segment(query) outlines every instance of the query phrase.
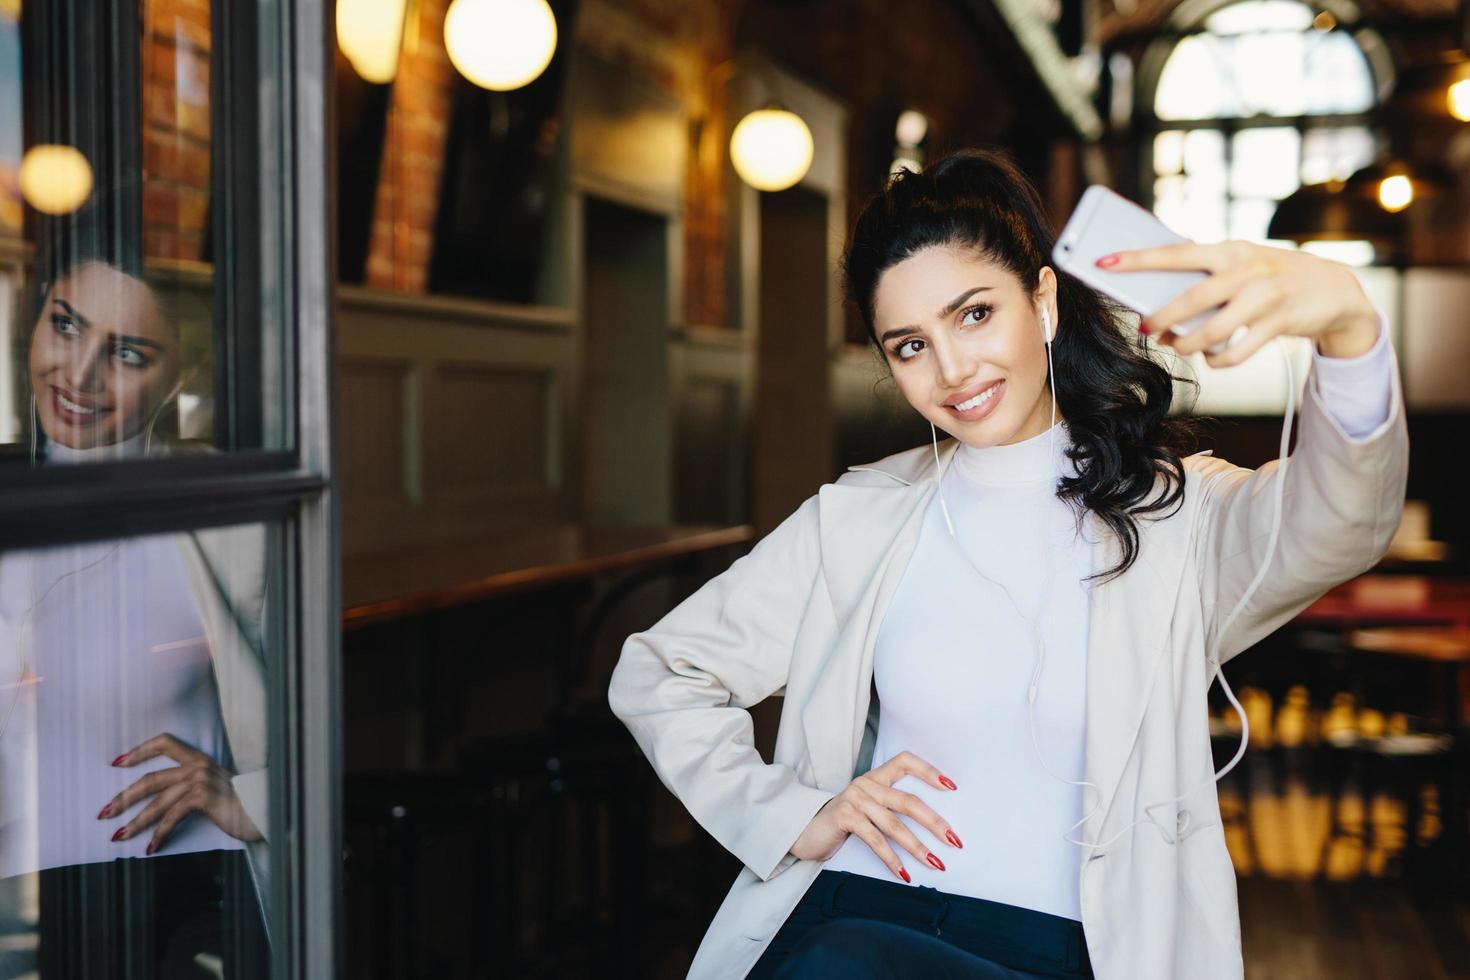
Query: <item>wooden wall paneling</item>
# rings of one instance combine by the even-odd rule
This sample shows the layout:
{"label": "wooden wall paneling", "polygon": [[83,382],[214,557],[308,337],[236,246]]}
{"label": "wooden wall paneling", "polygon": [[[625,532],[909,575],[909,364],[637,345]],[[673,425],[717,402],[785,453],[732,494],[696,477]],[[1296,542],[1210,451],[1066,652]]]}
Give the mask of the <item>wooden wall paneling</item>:
{"label": "wooden wall paneling", "polygon": [[[564,451],[567,389],[575,357],[571,310],[394,294],[343,286],[339,291],[339,353],[343,390],[344,554],[353,555],[515,532],[528,524],[563,519],[572,512],[565,497]],[[401,494],[386,493],[394,468],[401,468]],[[396,390],[389,376],[397,370]]]}
{"label": "wooden wall paneling", "polygon": [[721,329],[686,331],[671,346],[672,389],[675,407],[675,521],[686,522],[746,523],[749,519],[749,439],[748,422],[752,385],[752,356],[742,333]]}

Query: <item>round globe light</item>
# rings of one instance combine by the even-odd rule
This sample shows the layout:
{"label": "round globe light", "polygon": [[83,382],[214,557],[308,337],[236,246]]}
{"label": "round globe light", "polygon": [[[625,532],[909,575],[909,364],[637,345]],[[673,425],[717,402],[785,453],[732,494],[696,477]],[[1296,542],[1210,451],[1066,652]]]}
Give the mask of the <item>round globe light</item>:
{"label": "round globe light", "polygon": [[93,185],[93,172],[85,156],[74,147],[66,145],[44,144],[31,147],[22,159],[19,171],[19,184],[24,200],[38,211],[53,215],[63,215],[73,212],[87,200]]}
{"label": "round globe light", "polygon": [[915,147],[922,143],[927,134],[928,120],[923,114],[911,109],[903,111],[898,118],[895,129],[896,140],[901,146]]}
{"label": "round globe light", "polygon": [[1410,178],[1403,174],[1395,174],[1384,178],[1380,183],[1378,189],[1378,202],[1383,209],[1390,212],[1402,211],[1410,205],[1414,198],[1414,187]]}
{"label": "round globe light", "polygon": [[738,174],[746,183],[759,190],[775,192],[792,187],[805,176],[813,160],[814,144],[810,130],[799,115],[783,109],[769,108],[755,111],[745,116],[734,129],[730,143],[731,160]]}
{"label": "round globe light", "polygon": [[493,91],[509,91],[525,86],[541,75],[552,60],[558,37],[555,17],[545,0],[454,0],[446,13],[444,31],[446,51],[455,68],[472,83]]}
{"label": "round globe light", "polygon": [[1470,122],[1470,79],[1462,79],[1450,85],[1447,92],[1448,109],[1453,117],[1462,122]]}
{"label": "round globe light", "polygon": [[338,0],[336,7],[336,27],[339,47],[355,71],[366,81],[377,84],[387,84],[395,79],[404,24],[406,0]]}

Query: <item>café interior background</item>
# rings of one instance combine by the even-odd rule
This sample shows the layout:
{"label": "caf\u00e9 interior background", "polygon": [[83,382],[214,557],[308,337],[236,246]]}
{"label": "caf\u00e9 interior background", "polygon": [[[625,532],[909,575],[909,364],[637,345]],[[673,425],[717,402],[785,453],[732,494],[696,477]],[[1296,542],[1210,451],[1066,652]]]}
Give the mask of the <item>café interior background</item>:
{"label": "caf\u00e9 interior background", "polygon": [[[0,28],[0,456],[19,463],[28,443],[23,300],[34,281],[36,229],[93,206],[101,193],[133,194],[137,258],[178,323],[189,370],[165,424],[177,438],[239,451],[289,449],[293,430],[330,449],[338,553],[320,597],[340,596],[342,629],[334,690],[340,907],[333,953],[341,976],[680,976],[736,867],[662,788],[605,705],[606,682],[623,637],[655,620],[846,468],[928,440],[841,299],[836,265],[855,213],[891,172],[969,145],[1005,148],[1037,184],[1058,229],[1088,184],[1113,186],[1199,242],[1236,238],[1315,250],[1354,267],[1384,314],[1398,353],[1413,451],[1405,522],[1386,562],[1229,667],[1253,728],[1248,760],[1220,786],[1240,886],[1248,977],[1470,977],[1470,906],[1465,905],[1465,708],[1470,702],[1470,532],[1459,460],[1470,415],[1470,12],[1449,0],[340,0],[313,20],[311,5],[262,5],[260,17],[318,29],[320,117],[291,124],[319,130],[330,249],[321,313],[330,338],[331,414],[272,425],[272,380],[291,370],[293,340],[242,346],[224,322],[222,230],[315,212],[224,207],[221,175],[239,141],[236,36],[220,27],[245,8],[227,0],[116,1],[103,47],[131,50],[118,80],[137,179],[115,191],[88,155],[39,128],[26,2],[3,0]],[[1185,408],[1207,419],[1202,447],[1251,467],[1272,459],[1287,391],[1278,357],[1222,372],[1178,362],[1201,386]],[[28,898],[0,889],[0,940],[26,946]],[[1233,750],[1239,725],[1221,699],[1211,724],[1222,763]],[[780,702],[758,707],[758,744],[768,751]],[[312,191],[288,174],[286,188],[311,205]]]}

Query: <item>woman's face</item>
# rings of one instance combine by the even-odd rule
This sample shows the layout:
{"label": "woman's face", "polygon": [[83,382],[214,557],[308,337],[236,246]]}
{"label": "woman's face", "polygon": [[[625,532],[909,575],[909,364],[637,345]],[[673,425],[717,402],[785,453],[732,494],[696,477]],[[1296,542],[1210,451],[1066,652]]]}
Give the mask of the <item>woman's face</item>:
{"label": "woman's face", "polygon": [[117,443],[140,432],[153,411],[166,399],[178,375],[178,330],[168,323],[150,289],[139,280],[99,261],[75,269],[52,285],[33,332],[28,367],[40,425],[49,439],[71,448],[84,449]]}
{"label": "woman's face", "polygon": [[1059,322],[1055,302],[1056,278],[1051,269],[1043,268],[1038,289],[1025,288],[1009,270],[967,248],[936,246],[925,249],[886,270],[879,278],[874,301],[874,327],[896,384],[910,405],[928,420],[969,446],[982,448],[1013,443],[1044,433],[1050,426],[1051,407],[1041,313],[1044,304],[1055,327]]}

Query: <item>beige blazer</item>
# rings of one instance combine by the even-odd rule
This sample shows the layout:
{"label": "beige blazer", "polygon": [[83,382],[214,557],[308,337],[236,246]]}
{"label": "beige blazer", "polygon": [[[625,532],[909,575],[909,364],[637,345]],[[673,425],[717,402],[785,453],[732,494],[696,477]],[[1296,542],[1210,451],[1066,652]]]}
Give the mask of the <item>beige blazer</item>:
{"label": "beige blazer", "polygon": [[[1396,377],[1390,419],[1363,442],[1347,439],[1308,384],[1295,453],[1283,469],[1273,462],[1253,472],[1203,454],[1187,458],[1184,505],[1168,518],[1142,522],[1140,558],[1126,574],[1092,589],[1086,692],[1085,777],[1100,788],[1099,805],[1081,832],[1086,841],[1104,842],[1135,820],[1149,820],[1108,845],[1084,848],[1080,874],[1081,911],[1091,959],[1100,980],[1241,978],[1243,972],[1235,879],[1220,823],[1207,721],[1208,649],[1226,661],[1279,627],[1328,588],[1372,567],[1385,549],[1401,515],[1409,449]],[[787,851],[824,802],[872,765],[868,728],[874,639],[917,539],[922,513],[957,443],[942,443],[938,469],[928,445],[853,469],[812,497],[752,550],[645,632],[627,639],[608,696],[663,780],[704,828],[745,864],[708,930],[688,975],[697,979],[744,977],[823,866],[796,859]],[[1272,521],[1274,483],[1284,480],[1284,522],[1276,555],[1264,582],[1225,635],[1221,622],[1258,571]],[[749,706],[783,692],[785,699],[772,763],[754,749]],[[1095,570],[1114,564],[1118,545],[1089,514]]]}
{"label": "beige blazer", "polygon": [[[266,595],[266,532],[262,525],[248,525],[177,533],[175,537],[186,577],[207,637],[225,730],[236,772],[231,782],[246,812],[268,840],[270,834],[265,637]],[[269,851],[266,840],[245,845],[267,929],[269,925]],[[0,675],[9,677],[21,667],[16,657],[22,641],[11,633],[17,627],[0,617]],[[0,798],[0,828],[6,825],[13,802]]]}

